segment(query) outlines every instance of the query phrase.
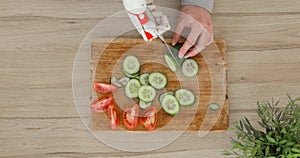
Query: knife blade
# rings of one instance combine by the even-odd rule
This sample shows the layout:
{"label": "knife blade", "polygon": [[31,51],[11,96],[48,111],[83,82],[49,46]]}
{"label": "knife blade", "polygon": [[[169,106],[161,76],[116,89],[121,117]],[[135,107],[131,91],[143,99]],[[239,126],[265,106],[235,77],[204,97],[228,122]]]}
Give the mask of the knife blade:
{"label": "knife blade", "polygon": [[178,69],[182,69],[181,68],[180,64],[170,48],[165,39],[163,35],[161,34],[157,36],[159,37],[159,38],[162,42],[166,48],[167,49],[167,53],[173,58],[173,62],[174,60],[176,64]]}
{"label": "knife blade", "polygon": [[[167,50],[167,52],[171,57],[176,64],[177,68],[180,69],[181,69],[181,68],[180,64],[170,48],[165,39],[163,35],[162,34],[158,34],[156,30],[156,34],[164,45]],[[154,21],[156,26],[158,25],[158,23],[155,18],[154,16],[149,9],[150,8],[147,8],[146,13],[147,14],[149,19],[153,21]]]}

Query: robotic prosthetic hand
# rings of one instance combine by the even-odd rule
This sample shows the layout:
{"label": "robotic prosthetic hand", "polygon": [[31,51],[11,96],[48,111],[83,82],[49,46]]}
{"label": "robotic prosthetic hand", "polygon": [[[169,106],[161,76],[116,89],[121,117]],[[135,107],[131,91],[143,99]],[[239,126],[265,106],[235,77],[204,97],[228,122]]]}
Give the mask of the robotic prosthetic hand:
{"label": "robotic prosthetic hand", "polygon": [[155,11],[157,7],[153,5],[153,0],[123,0],[123,4],[128,13],[128,15],[134,25],[139,33],[140,33],[145,41],[150,41],[156,38],[170,29],[169,21],[168,21],[167,17],[160,12]]}

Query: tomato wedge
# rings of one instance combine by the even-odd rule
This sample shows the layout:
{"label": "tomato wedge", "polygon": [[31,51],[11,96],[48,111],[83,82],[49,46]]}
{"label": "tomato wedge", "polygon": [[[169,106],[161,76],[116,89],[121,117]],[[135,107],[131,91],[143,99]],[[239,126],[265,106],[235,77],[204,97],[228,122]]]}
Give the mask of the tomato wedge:
{"label": "tomato wedge", "polygon": [[138,122],[139,110],[139,106],[137,105],[133,105],[135,106],[125,108],[123,112],[123,121],[126,127],[127,128],[131,130],[135,129],[137,126]]}
{"label": "tomato wedge", "polygon": [[152,106],[150,107],[145,110],[144,111],[141,115],[140,119],[140,123],[148,130],[151,131],[155,129],[157,124],[157,114],[156,107],[154,106]]}
{"label": "tomato wedge", "polygon": [[117,87],[116,86],[111,84],[101,83],[95,81],[94,84],[94,88],[96,92],[103,94],[108,94],[116,91],[117,89]]}
{"label": "tomato wedge", "polygon": [[110,121],[110,125],[113,130],[117,129],[119,125],[119,116],[116,106],[112,103],[111,103],[108,108],[108,113]]}
{"label": "tomato wedge", "polygon": [[113,97],[111,96],[103,96],[105,97],[101,97],[91,103],[91,108],[93,111],[98,113],[103,112],[107,112],[109,106],[113,101]]}

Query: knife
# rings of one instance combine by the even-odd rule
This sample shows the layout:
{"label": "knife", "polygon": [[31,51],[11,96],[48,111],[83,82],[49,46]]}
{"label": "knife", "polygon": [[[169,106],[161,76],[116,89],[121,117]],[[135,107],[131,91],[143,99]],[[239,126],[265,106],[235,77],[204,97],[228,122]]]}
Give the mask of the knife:
{"label": "knife", "polygon": [[[180,64],[175,56],[171,50],[164,37],[162,34],[156,34],[164,45],[166,47],[167,51],[167,52],[175,62],[178,69],[182,69],[181,68]],[[147,14],[149,19],[154,22],[155,22],[156,27],[158,24],[155,18],[149,9],[150,8],[147,8],[146,13]]]}
{"label": "knife", "polygon": [[157,35],[162,42],[166,48],[167,49],[167,53],[172,57],[176,64],[178,69],[181,69],[181,67],[177,59],[171,50],[164,37],[162,34],[158,35],[157,33]]}

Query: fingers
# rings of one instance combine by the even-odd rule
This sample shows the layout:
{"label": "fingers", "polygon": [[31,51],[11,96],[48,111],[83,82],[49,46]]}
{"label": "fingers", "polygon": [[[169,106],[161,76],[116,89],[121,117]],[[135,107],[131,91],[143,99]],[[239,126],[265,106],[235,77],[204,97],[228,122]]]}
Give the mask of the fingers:
{"label": "fingers", "polygon": [[[181,59],[184,55],[186,57],[185,58],[194,56],[198,54],[200,52],[207,46],[213,42],[213,25],[210,14],[204,9],[200,7],[190,6],[186,6],[182,7],[182,12],[185,13],[181,15],[177,23],[177,27],[174,35],[172,45],[174,45],[180,41],[182,32],[183,33],[184,28],[188,28],[192,29],[188,36],[186,41],[183,45],[179,52],[179,56]],[[185,15],[187,16],[182,16]]]}
{"label": "fingers", "polygon": [[181,35],[183,31],[186,26],[185,26],[184,22],[179,22],[174,33],[173,38],[172,44],[173,46],[177,43],[178,43],[181,38]]}
{"label": "fingers", "polygon": [[179,58],[181,58],[188,52],[190,48],[194,46],[196,43],[198,38],[199,38],[201,31],[200,29],[196,28],[192,28],[192,29],[187,38],[187,39],[181,48],[179,52]]}
{"label": "fingers", "polygon": [[192,57],[196,55],[201,52],[204,48],[213,42],[213,37],[207,32],[209,31],[203,30],[195,46],[187,53],[186,52],[185,58]]}
{"label": "fingers", "polygon": [[195,47],[194,47],[185,55],[185,59],[186,58],[192,57],[197,55],[200,51],[197,51],[199,50]]}

